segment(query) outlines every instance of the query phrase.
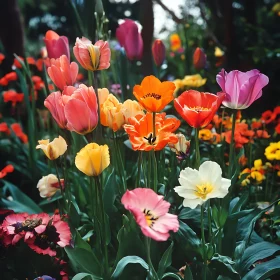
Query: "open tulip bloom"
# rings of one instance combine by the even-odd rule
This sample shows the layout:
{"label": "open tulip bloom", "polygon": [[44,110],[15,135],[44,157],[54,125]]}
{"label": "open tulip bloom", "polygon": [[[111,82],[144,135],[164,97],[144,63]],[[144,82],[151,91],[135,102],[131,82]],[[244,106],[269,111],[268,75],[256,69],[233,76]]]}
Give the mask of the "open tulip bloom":
{"label": "open tulip bloom", "polygon": [[199,170],[189,168],[189,167],[181,171],[179,179],[180,186],[175,187],[174,189],[178,194],[180,196],[184,198],[183,203],[183,207],[189,207],[193,209],[197,206],[202,204],[208,200],[212,198],[222,198],[226,196],[231,183],[229,179],[222,178],[222,171],[220,167],[216,162],[211,161],[207,161],[200,165]]}
{"label": "open tulip bloom", "polygon": [[218,83],[222,89],[226,94],[224,99],[222,103],[225,106],[232,109],[245,109],[249,107],[253,102],[262,96],[262,88],[268,84],[269,80],[267,76],[261,73],[256,69],[247,72],[243,72],[236,70],[227,73],[223,68],[222,71],[218,74],[216,78]]}

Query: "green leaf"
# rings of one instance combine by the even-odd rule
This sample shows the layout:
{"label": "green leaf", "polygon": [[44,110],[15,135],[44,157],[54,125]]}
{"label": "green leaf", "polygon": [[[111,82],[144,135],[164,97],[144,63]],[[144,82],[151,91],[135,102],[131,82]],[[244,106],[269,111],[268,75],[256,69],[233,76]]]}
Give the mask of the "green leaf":
{"label": "green leaf", "polygon": [[184,280],[193,280],[193,277],[191,269],[189,265],[186,265],[186,267],[184,273]]}
{"label": "green leaf", "polygon": [[178,280],[182,280],[182,278],[177,274],[172,273],[168,272],[170,273],[165,273],[162,278],[159,279],[163,279],[167,277],[173,278]]}
{"label": "green leaf", "polygon": [[216,269],[216,270],[219,276],[220,275],[228,277],[233,280],[239,280],[240,278],[239,274],[235,271],[233,267],[235,263],[235,262],[231,260],[231,258],[217,254],[215,254],[211,260],[209,267]]}
{"label": "green leaf", "polygon": [[92,252],[91,246],[83,239],[77,229],[76,230],[75,243],[74,243],[76,248],[84,249],[90,252]]}
{"label": "green leaf", "polygon": [[159,263],[158,270],[157,274],[160,279],[163,275],[166,269],[166,268],[170,266],[172,262],[172,257],[173,245],[173,241],[168,248],[167,248],[162,257]]}
{"label": "green leaf", "polygon": [[7,192],[10,194],[13,199],[12,201],[8,200],[4,198],[1,199],[1,204],[2,204],[7,208],[12,209],[16,212],[26,212],[30,214],[39,213],[43,212],[41,208],[31,199],[20,190],[19,188],[12,184],[8,182],[3,180],[4,184],[3,191],[4,195],[8,195]]}
{"label": "green leaf", "polygon": [[80,222],[80,213],[79,215],[80,211],[79,208],[76,202],[72,201],[71,201],[69,214],[71,218],[70,220],[71,224],[74,227],[72,228],[77,228],[79,226]]}
{"label": "green leaf", "polygon": [[264,280],[273,275],[280,272],[280,257],[277,257],[269,261],[259,264],[253,269],[245,275],[242,279],[243,280]]}
{"label": "green leaf", "polygon": [[245,250],[243,255],[239,262],[238,266],[237,270],[238,269],[239,273],[243,276],[247,273],[249,269],[253,264],[259,260],[261,260],[271,256],[277,252],[280,251],[280,246],[272,243],[263,241],[255,244],[249,247]]}
{"label": "green leaf", "polygon": [[98,260],[92,251],[89,251],[86,249],[75,247],[77,248],[72,248],[68,246],[69,247],[65,247],[65,250],[68,256],[73,269],[76,273],[81,272],[89,273],[99,277],[101,273],[101,266]]}
{"label": "green leaf", "polygon": [[120,276],[125,268],[128,264],[139,264],[145,269],[148,271],[149,267],[147,263],[141,258],[137,256],[127,256],[123,258],[122,258],[118,263],[115,270],[114,271],[111,277],[111,279],[115,279]]}
{"label": "green leaf", "polygon": [[180,245],[181,243],[182,245],[186,251],[192,250],[201,254],[201,241],[197,236],[196,234],[188,225],[181,221],[179,221],[179,225],[180,225],[178,232],[174,234],[176,240],[177,239]]}
{"label": "green leaf", "polygon": [[105,184],[104,185],[103,198],[105,211],[109,216],[113,213],[117,211],[116,206],[115,208],[114,203],[118,193],[116,187],[117,186],[116,181],[116,175],[114,169],[113,169],[109,176],[106,178],[108,178]]}
{"label": "green leaf", "polygon": [[231,213],[235,213],[240,211],[243,206],[244,206],[247,201],[249,197],[249,193],[248,192],[244,192],[246,193],[243,193],[241,197],[239,198],[237,202],[232,209]]}
{"label": "green leaf", "polygon": [[95,280],[101,280],[104,278],[97,277],[91,274],[85,273],[79,273],[75,275],[72,279],[73,280],[82,280],[86,278],[86,279]]}

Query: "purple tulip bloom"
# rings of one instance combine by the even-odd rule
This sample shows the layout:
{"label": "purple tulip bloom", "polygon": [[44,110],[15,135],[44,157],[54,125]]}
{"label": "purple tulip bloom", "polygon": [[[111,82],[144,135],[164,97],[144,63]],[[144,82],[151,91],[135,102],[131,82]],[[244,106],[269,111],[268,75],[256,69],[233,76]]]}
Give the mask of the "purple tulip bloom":
{"label": "purple tulip bloom", "polygon": [[56,279],[49,276],[45,275],[38,277],[33,280],[54,280]]}
{"label": "purple tulip bloom", "polygon": [[262,96],[262,88],[268,84],[269,80],[267,76],[261,73],[258,69],[251,70],[247,72],[241,72],[237,70],[232,71],[228,73],[223,69],[216,77],[217,82],[226,94],[224,101],[221,103],[225,106],[232,109],[245,109],[249,107],[253,102]]}
{"label": "purple tulip bloom", "polygon": [[138,30],[138,27],[135,22],[129,19],[127,19],[117,28],[116,32],[116,36],[121,46],[124,47],[127,56],[129,60],[139,60],[142,58],[143,52],[143,40],[141,34]]}

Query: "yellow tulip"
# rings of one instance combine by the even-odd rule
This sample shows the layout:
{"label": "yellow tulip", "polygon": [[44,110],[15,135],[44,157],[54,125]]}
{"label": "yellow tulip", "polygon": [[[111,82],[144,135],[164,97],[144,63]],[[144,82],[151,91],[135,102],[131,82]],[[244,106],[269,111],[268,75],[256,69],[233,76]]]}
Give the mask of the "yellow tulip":
{"label": "yellow tulip", "polygon": [[67,144],[64,138],[60,136],[57,138],[56,138],[51,142],[49,142],[49,139],[44,140],[40,140],[37,142],[40,144],[36,146],[36,149],[42,149],[45,154],[50,160],[54,160],[65,153],[67,149]]}
{"label": "yellow tulip", "polygon": [[144,113],[143,110],[141,106],[137,101],[129,99],[127,99],[121,106],[121,111],[124,117],[124,120],[125,124],[129,124],[128,119],[134,117],[137,115],[142,115],[143,117]]}
{"label": "yellow tulip", "polygon": [[204,85],[206,83],[207,79],[205,77],[204,79],[200,76],[202,75],[197,74],[195,75],[189,75],[185,76],[183,80],[182,81],[182,82],[184,86],[193,88],[194,87],[200,87]]}
{"label": "yellow tulip", "polygon": [[224,52],[218,47],[215,47],[214,57],[215,56],[216,57],[220,57],[224,56]]}
{"label": "yellow tulip", "polygon": [[88,144],[77,153],[75,160],[75,164],[78,169],[82,172],[88,176],[97,176],[102,173],[104,169],[108,167],[110,163],[110,160],[109,149],[107,145],[99,145],[95,143],[92,143]]}

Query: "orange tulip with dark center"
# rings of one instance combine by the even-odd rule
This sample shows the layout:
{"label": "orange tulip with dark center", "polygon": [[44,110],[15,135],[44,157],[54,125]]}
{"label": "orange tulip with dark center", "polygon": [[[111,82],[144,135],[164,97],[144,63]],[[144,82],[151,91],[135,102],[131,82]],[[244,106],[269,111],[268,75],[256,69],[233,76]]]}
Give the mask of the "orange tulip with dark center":
{"label": "orange tulip with dark center", "polygon": [[175,83],[168,81],[162,82],[155,77],[151,75],[144,78],[141,85],[135,85],[133,89],[133,93],[137,100],[142,105],[144,109],[150,112],[159,112],[163,110],[167,104],[171,102],[174,99],[173,94],[175,90]]}
{"label": "orange tulip with dark center", "polygon": [[195,128],[202,128],[208,125],[212,120],[216,112],[220,106],[224,98],[225,94],[226,93],[220,92],[216,95],[206,92],[199,92],[194,90],[190,90],[182,93],[179,97],[174,100],[174,106],[177,111],[186,122],[191,126]]}
{"label": "orange tulip with dark center", "polygon": [[149,151],[153,149],[156,151],[161,150],[169,143],[177,144],[178,138],[173,132],[177,130],[180,125],[180,121],[175,118],[165,118],[165,113],[156,114],[155,123],[156,121],[155,128],[156,136],[153,135],[153,117],[151,113],[147,113],[145,116],[139,115],[129,119],[129,124],[125,124],[124,128],[129,137],[133,150]]}

